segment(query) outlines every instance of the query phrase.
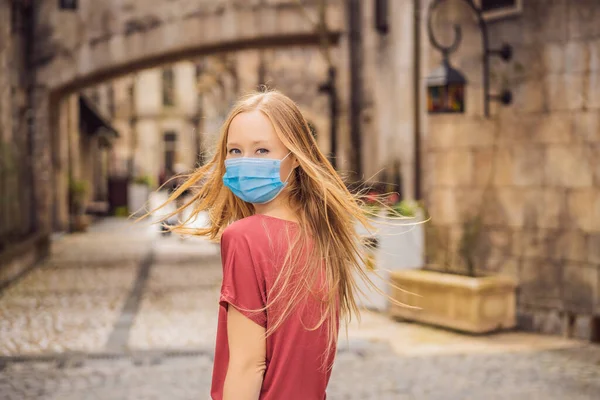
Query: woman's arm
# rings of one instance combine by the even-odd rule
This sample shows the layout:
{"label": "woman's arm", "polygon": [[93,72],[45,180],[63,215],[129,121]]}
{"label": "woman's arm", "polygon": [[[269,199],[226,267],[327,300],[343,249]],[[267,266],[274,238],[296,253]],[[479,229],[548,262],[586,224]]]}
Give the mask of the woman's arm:
{"label": "woman's arm", "polygon": [[230,304],[227,313],[227,330],[229,350],[229,361],[226,378],[224,383],[223,400],[255,400],[259,399],[263,378],[266,367],[266,350],[265,329],[241,313]]}

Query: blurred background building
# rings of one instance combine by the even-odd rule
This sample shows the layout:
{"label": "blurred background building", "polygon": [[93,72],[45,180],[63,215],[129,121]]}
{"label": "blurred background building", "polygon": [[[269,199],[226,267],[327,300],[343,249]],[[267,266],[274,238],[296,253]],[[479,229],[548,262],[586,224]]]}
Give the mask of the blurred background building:
{"label": "blurred background building", "polygon": [[[445,257],[462,246],[466,224],[474,214],[481,217],[483,228],[475,257],[478,271],[513,276],[519,281],[518,308],[520,328],[600,341],[600,150],[599,121],[600,97],[596,91],[600,77],[600,4],[594,1],[478,0],[488,27],[491,50],[510,43],[513,53],[510,63],[492,57],[489,76],[482,74],[483,52],[478,22],[463,1],[442,2],[431,25],[437,36],[450,45],[454,22],[462,26],[462,43],[449,61],[467,80],[457,108],[436,112],[427,79],[443,60],[428,38],[428,0],[329,0],[321,10],[318,2],[286,0],[159,1],[17,0],[0,2],[0,279],[10,279],[47,252],[49,234],[73,229],[73,215],[81,208],[92,214],[115,213],[127,205],[129,185],[140,182],[155,188],[165,175],[190,170],[209,156],[227,112],[237,97],[264,84],[282,91],[297,101],[314,129],[319,145],[349,182],[392,183],[405,199],[422,200],[432,218],[427,234],[428,262],[433,268],[462,272],[465,263]],[[493,100],[487,116],[483,90],[488,77],[492,95],[510,89],[513,102],[506,107]],[[325,11],[325,25],[317,23],[320,11]]]}

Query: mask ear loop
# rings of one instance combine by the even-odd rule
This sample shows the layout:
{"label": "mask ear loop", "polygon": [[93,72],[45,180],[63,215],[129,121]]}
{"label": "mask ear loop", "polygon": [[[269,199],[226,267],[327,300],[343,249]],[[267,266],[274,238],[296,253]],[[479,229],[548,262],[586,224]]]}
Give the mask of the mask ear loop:
{"label": "mask ear loop", "polygon": [[[289,178],[293,172],[295,168],[291,168],[290,172],[286,178],[282,183],[284,183],[286,185],[289,183],[287,182]],[[282,162],[290,155],[293,153],[289,152],[281,161]],[[283,188],[282,189],[283,191]]]}

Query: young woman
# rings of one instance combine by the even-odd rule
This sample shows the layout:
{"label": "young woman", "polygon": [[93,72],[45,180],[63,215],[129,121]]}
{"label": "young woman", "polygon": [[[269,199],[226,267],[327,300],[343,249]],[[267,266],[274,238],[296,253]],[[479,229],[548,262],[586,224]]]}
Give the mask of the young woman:
{"label": "young woman", "polygon": [[356,287],[354,277],[356,272],[364,277],[362,247],[354,227],[356,221],[368,225],[358,203],[319,149],[306,121],[294,102],[276,90],[254,94],[240,101],[233,109],[223,126],[216,153],[207,164],[197,169],[173,195],[171,201],[186,190],[197,187],[192,201],[182,207],[193,206],[192,218],[200,211],[208,210],[210,223],[206,229],[186,230],[183,224],[174,230],[183,233],[208,236],[221,242],[223,273],[211,394],[214,400],[324,400],[336,349],[340,318],[349,319],[350,315],[358,312],[354,297]]}

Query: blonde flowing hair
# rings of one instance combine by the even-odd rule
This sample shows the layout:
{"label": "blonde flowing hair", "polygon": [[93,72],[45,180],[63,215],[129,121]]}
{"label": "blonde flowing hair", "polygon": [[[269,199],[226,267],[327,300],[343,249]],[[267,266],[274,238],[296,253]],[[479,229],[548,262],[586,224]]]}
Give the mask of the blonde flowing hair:
{"label": "blonde flowing hair", "polygon": [[[195,189],[193,197],[176,211],[167,216],[163,220],[190,206],[194,208],[188,219],[172,230],[177,233],[206,236],[218,241],[224,229],[231,223],[254,214],[253,206],[237,198],[223,183],[222,178],[225,172],[226,146],[229,127],[233,119],[240,113],[259,110],[270,120],[279,138],[296,158],[299,165],[290,177],[288,188],[291,205],[298,213],[300,235],[294,235],[282,268],[269,296],[269,302],[264,309],[271,307],[279,301],[280,318],[272,323],[267,331],[267,336],[277,329],[291,313],[301,299],[312,293],[318,280],[324,278],[319,296],[322,301],[322,315],[317,325],[307,329],[316,329],[326,322],[328,329],[327,354],[337,342],[338,325],[334,323],[337,317],[348,323],[353,315],[360,317],[355,295],[360,290],[356,280],[357,276],[374,286],[365,273],[365,249],[355,228],[356,223],[371,227],[358,196],[351,193],[318,147],[307,122],[295,103],[288,97],[276,91],[253,93],[239,101],[233,108],[222,127],[216,153],[205,165],[198,167],[172,195],[164,205],[176,199],[186,190]],[[205,228],[186,228],[184,224],[196,217],[201,211],[208,211],[209,225]],[[307,246],[311,246],[309,252],[312,256],[305,260]],[[295,268],[285,268],[291,264]]]}

